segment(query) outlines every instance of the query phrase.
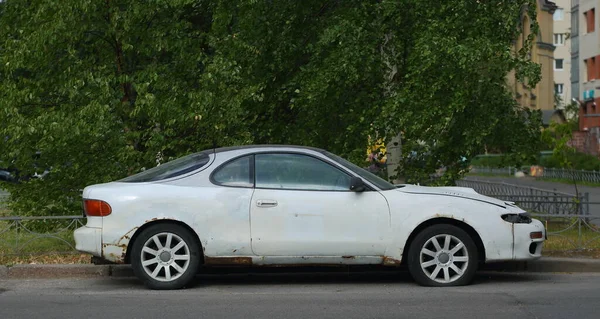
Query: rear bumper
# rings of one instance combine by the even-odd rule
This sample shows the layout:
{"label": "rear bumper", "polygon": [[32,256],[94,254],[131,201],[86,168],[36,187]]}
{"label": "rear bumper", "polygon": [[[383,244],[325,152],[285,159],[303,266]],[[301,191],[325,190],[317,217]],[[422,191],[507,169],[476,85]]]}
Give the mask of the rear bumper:
{"label": "rear bumper", "polygon": [[84,226],[79,228],[74,231],[74,238],[76,245],[76,250],[86,253],[90,254],[97,257],[102,257],[102,228]]}

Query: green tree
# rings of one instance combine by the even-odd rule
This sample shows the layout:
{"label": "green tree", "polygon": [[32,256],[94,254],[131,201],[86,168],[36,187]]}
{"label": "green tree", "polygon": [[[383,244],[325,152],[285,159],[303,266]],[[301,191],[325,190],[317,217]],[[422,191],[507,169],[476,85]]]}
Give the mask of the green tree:
{"label": "green tree", "polygon": [[387,29],[393,33],[398,73],[394,78],[394,98],[387,99],[383,111],[384,117],[390,121],[384,127],[393,132],[403,131],[403,160],[399,168],[409,181],[427,181],[430,175],[436,168],[445,167],[446,171],[439,183],[450,184],[460,177],[472,157],[484,151],[485,146],[499,151],[512,153],[521,158],[530,157],[539,145],[540,114],[519,107],[507,85],[507,75],[514,70],[517,79],[533,88],[539,80],[539,65],[532,63],[528,57],[537,27],[536,22],[531,27],[532,33],[526,40],[523,49],[515,53],[514,46],[515,40],[522,34],[521,17],[525,11],[535,22],[536,1],[401,1],[388,3],[386,13],[393,21],[389,26],[399,25],[403,27]]}
{"label": "green tree", "polygon": [[[403,131],[405,159],[401,168],[418,182],[441,165],[449,168],[442,182],[447,184],[459,177],[467,159],[483,150],[484,145],[517,153],[531,151],[531,140],[539,141],[539,117],[518,107],[505,84],[508,72],[515,71],[519,79],[533,86],[539,77],[539,67],[527,59],[529,44],[515,55],[511,47],[519,35],[521,10],[528,5],[530,16],[535,17],[535,0],[493,1],[464,0],[444,1],[407,0],[399,1],[326,0],[284,1],[169,0],[40,1],[8,0],[0,5],[0,160],[19,169],[23,176],[48,167],[52,171],[44,178],[9,186],[16,213],[69,214],[80,209],[80,190],[86,185],[114,180],[154,165],[158,153],[169,159],[214,146],[254,143],[287,143],[324,147],[364,165],[364,152],[368,135],[390,138]],[[409,155],[420,147],[425,148],[424,161],[411,161]]]}
{"label": "green tree", "polygon": [[[161,152],[167,160],[196,150],[211,147],[217,138],[220,144],[248,143],[250,135],[236,125],[245,116],[240,102],[251,100],[252,86],[235,86],[240,80],[240,69],[236,64],[211,48],[212,43],[220,40],[210,34],[213,4],[195,1],[50,1],[29,1],[11,0],[3,4],[0,28],[1,68],[0,128],[2,160],[19,169],[22,175],[32,175],[36,169],[52,168],[47,178],[10,186],[14,208],[21,213],[68,214],[79,208],[79,193],[85,185],[113,180],[155,165],[156,153]],[[42,154],[35,160],[35,153]]]}

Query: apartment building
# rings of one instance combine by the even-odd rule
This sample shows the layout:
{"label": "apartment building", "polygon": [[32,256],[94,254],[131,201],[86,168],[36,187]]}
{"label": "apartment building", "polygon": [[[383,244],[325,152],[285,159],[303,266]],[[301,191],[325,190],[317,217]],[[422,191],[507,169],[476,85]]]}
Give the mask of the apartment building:
{"label": "apartment building", "polygon": [[553,67],[554,75],[554,92],[556,99],[555,106],[562,109],[566,104],[570,104],[572,96],[571,93],[571,43],[570,37],[571,29],[571,0],[554,0],[557,7],[553,14],[553,45],[555,46]]}
{"label": "apartment building", "polygon": [[[541,110],[551,116],[554,112],[555,104],[554,93],[555,89],[554,80],[554,74],[555,64],[554,55],[555,47],[553,43],[554,39],[554,30],[553,32],[554,21],[553,17],[556,11],[557,7],[554,2],[546,0],[538,0],[537,7],[537,20],[539,27],[539,32],[536,37],[534,44],[531,50],[531,60],[541,65],[541,81],[533,88],[528,88],[522,83],[517,82],[514,77],[514,73],[508,75],[508,79],[509,83],[515,94],[517,102],[524,107]],[[521,19],[521,25],[523,29],[523,33],[521,37],[515,41],[515,50],[522,48],[525,38],[531,33],[530,26],[531,20],[524,9]]]}
{"label": "apartment building", "polygon": [[572,18],[572,53],[571,55],[572,61],[577,61],[577,68],[574,67],[572,71],[572,84],[573,96],[580,105],[580,131],[588,131],[593,129],[600,133],[600,109],[596,107],[600,100],[600,96],[598,92],[600,89],[600,42],[598,26],[600,21],[597,12],[600,7],[600,0],[572,0],[572,6],[571,10]]}
{"label": "apartment building", "polygon": [[579,131],[574,133],[574,139],[572,145],[580,151],[596,155],[600,155],[600,108],[596,105],[600,104],[600,36],[598,10],[600,10],[600,0],[571,0],[571,55],[572,65],[571,76],[572,100],[579,104]]}

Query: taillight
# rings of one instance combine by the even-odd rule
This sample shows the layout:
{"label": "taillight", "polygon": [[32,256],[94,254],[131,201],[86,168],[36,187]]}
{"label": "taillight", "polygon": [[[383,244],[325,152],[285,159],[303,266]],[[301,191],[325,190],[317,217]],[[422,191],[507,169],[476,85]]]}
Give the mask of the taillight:
{"label": "taillight", "polygon": [[88,199],[84,199],[84,210],[86,215],[89,216],[96,216],[100,217],[110,215],[112,211],[112,210],[109,204],[103,201],[99,200]]}

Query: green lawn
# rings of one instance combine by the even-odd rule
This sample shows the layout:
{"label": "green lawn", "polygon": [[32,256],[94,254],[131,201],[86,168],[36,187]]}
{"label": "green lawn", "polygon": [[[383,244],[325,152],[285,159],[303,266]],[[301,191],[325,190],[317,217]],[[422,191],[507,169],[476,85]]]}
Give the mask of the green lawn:
{"label": "green lawn", "polygon": [[35,263],[74,263],[89,262],[89,255],[82,254],[74,250],[75,245],[73,235],[74,225],[68,228],[62,229],[52,233],[45,233],[39,234],[30,232],[15,221],[0,221],[0,264]]}
{"label": "green lawn", "polygon": [[563,251],[576,250],[580,248],[584,250],[593,250],[600,249],[600,229],[594,225],[586,225],[582,222],[580,225],[575,218],[566,218],[559,221],[554,219],[546,221],[541,219],[546,225],[549,234],[548,239],[545,243],[544,247],[544,251]]}

